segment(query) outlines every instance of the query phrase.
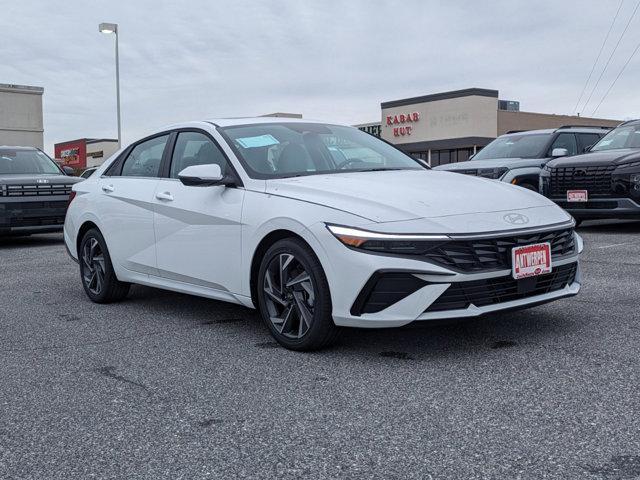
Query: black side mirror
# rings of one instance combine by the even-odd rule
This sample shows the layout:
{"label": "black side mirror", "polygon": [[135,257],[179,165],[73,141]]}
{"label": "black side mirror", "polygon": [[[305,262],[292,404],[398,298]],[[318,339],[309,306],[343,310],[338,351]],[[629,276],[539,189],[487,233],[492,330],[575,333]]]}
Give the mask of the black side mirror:
{"label": "black side mirror", "polygon": [[62,169],[66,176],[75,176],[75,170],[71,167],[67,166],[63,166]]}

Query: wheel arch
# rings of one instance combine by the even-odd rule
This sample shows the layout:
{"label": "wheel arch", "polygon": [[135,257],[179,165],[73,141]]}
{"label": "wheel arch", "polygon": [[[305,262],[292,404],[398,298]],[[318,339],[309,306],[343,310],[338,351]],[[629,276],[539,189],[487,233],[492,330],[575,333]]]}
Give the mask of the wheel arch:
{"label": "wheel arch", "polygon": [[249,281],[250,293],[253,304],[257,309],[258,304],[257,297],[257,279],[260,267],[261,259],[270,247],[279,241],[288,238],[295,238],[305,243],[313,252],[313,249],[306,239],[292,230],[281,228],[270,232],[260,240],[255,249],[252,258],[249,272],[250,276]]}
{"label": "wheel arch", "polygon": [[80,244],[85,233],[93,228],[94,228],[100,232],[100,228],[94,222],[90,220],[85,220],[87,221],[83,222],[78,231],[75,242],[76,251],[79,259],[80,253]]}

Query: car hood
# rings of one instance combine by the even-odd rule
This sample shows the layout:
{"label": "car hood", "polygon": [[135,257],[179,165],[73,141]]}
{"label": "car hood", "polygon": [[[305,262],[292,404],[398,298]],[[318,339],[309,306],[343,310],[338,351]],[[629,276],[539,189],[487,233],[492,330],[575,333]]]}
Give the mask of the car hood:
{"label": "car hood", "polygon": [[15,185],[36,184],[40,182],[44,184],[61,185],[68,185],[77,183],[84,180],[78,177],[74,177],[63,175],[46,175],[42,174],[34,175],[33,174],[27,175],[17,174],[19,175],[10,174],[4,175],[0,174],[0,184],[9,185]]}
{"label": "car hood", "polygon": [[473,160],[455,163],[452,163],[434,167],[435,170],[458,171],[463,170],[491,169],[506,167],[510,169],[527,167],[542,166],[548,160],[537,158],[533,159],[527,158],[501,158],[497,159]]}
{"label": "car hood", "polygon": [[[449,172],[405,170],[401,171],[357,172],[322,175],[314,175],[292,178],[268,180],[266,184],[266,193],[318,204],[350,213],[375,222],[392,222],[416,219],[431,219],[452,216],[547,207],[560,210],[550,201],[534,192],[504,183],[466,175],[454,175]],[[562,219],[569,219],[565,214]]]}
{"label": "car hood", "polygon": [[567,158],[561,158],[553,160],[547,164],[550,168],[557,167],[583,167],[594,166],[617,165],[633,161],[640,160],[640,148],[632,148],[630,149],[618,149],[588,153]]}

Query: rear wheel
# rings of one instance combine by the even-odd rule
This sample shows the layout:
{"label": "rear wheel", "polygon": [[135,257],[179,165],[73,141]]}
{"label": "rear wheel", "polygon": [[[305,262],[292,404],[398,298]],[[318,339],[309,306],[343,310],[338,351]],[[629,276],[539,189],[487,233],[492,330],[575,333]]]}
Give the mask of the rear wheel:
{"label": "rear wheel", "polygon": [[301,351],[316,350],[327,346],[335,340],[338,332],[331,315],[332,308],[328,282],[319,261],[313,252],[304,242],[293,238],[279,241],[272,246],[263,257],[258,276],[258,303],[263,320],[278,343],[286,348]]}
{"label": "rear wheel", "polygon": [[100,232],[96,229],[91,229],[86,232],[80,244],[79,257],[80,271],[82,283],[87,296],[93,301],[97,303],[108,303],[120,300],[126,297],[130,288],[130,284],[118,281],[104,239]]}

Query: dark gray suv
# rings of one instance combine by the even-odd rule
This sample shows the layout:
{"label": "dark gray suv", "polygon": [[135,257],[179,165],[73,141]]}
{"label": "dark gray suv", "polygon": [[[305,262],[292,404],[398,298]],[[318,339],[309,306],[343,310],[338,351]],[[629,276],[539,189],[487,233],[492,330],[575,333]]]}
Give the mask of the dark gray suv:
{"label": "dark gray suv", "polygon": [[58,231],[62,231],[72,185],[82,180],[70,176],[42,151],[32,147],[12,147],[0,146],[0,235],[20,235]]}
{"label": "dark gray suv", "polygon": [[527,188],[538,192],[539,177],[541,170],[547,162],[555,158],[577,155],[587,151],[589,147],[598,142],[610,129],[606,127],[589,127],[566,126],[555,129],[534,130],[519,132],[511,132],[496,138],[468,161],[437,166],[435,170],[444,170],[504,181]]}

